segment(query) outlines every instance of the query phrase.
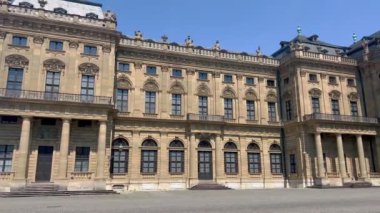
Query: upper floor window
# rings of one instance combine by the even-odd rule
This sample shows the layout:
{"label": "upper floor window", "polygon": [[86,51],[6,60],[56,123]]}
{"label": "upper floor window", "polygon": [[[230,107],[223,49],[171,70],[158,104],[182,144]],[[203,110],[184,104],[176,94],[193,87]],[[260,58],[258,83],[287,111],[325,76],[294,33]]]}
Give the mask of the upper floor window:
{"label": "upper floor window", "polygon": [[145,113],[154,114],[156,111],[156,92],[152,92],[148,91],[145,94]]}
{"label": "upper floor window", "polygon": [[126,72],[130,71],[130,65],[127,63],[119,63],[118,67],[118,71]]}
{"label": "upper floor window", "polygon": [[85,45],[84,48],[84,54],[89,55],[97,55],[97,47],[88,45]]}
{"label": "upper floor window", "polygon": [[347,79],[347,85],[350,86],[355,86],[355,82],[354,79],[349,79],[351,78]]}
{"label": "upper floor window", "polygon": [[285,102],[286,114],[286,118],[288,121],[292,120],[292,108],[291,104],[292,105],[290,100],[288,100]]}
{"label": "upper floor window", "polygon": [[20,2],[19,5],[20,7],[33,8],[34,8],[34,5],[28,2]]}
{"label": "upper floor window", "polygon": [[232,83],[233,82],[233,78],[232,75],[224,75],[224,82],[227,83]]}
{"label": "upper floor window", "polygon": [[317,82],[318,81],[317,76],[316,74],[309,74],[309,81],[312,82]]}
{"label": "upper floor window", "polygon": [[151,75],[157,75],[157,68],[154,66],[147,66],[146,69],[146,74]]}
{"label": "upper floor window", "polygon": [[94,13],[87,13],[86,16],[87,18],[98,19],[98,15]]}
{"label": "upper floor window", "polygon": [[57,100],[59,96],[58,93],[59,93],[60,81],[60,72],[55,72],[47,71],[46,75],[45,92],[46,92],[45,97],[46,98],[50,100]]}
{"label": "upper floor window", "polygon": [[340,115],[339,102],[338,100],[334,99],[332,99],[331,102],[332,114],[336,115]]}
{"label": "upper floor window", "polygon": [[117,96],[116,105],[117,109],[121,112],[128,112],[128,92],[130,92],[126,89],[117,89]]}
{"label": "upper floor window", "polygon": [[17,124],[18,120],[18,117],[16,116],[1,116],[0,123],[3,124]]}
{"label": "upper floor window", "polygon": [[335,76],[330,76],[329,79],[329,84],[337,84],[337,80]]}
{"label": "upper floor window", "polygon": [[181,115],[181,101],[182,97],[181,94],[172,94],[172,114],[175,115]]}
{"label": "upper floor window", "polygon": [[312,97],[312,107],[313,113],[320,113],[320,105],[319,98],[317,97]]}
{"label": "upper floor window", "polygon": [[269,121],[273,122],[277,120],[276,117],[276,103],[272,102],[268,102],[268,115]]}
{"label": "upper floor window", "polygon": [[67,14],[67,10],[66,10],[62,8],[54,8],[54,10],[52,10],[56,13],[65,14]]}
{"label": "upper floor window", "polygon": [[207,80],[208,78],[208,74],[205,72],[199,72],[199,74],[198,79],[201,80]]}
{"label": "upper floor window", "polygon": [[208,97],[206,96],[199,96],[199,114],[203,115],[207,115],[208,113]]}
{"label": "upper floor window", "polygon": [[175,77],[182,77],[182,70],[178,69],[173,69],[172,72],[172,76]]}
{"label": "upper floor window", "polygon": [[252,100],[248,100],[246,101],[247,109],[247,120],[255,120],[255,102]]}
{"label": "upper floor window", "polygon": [[254,83],[254,78],[250,77],[246,77],[246,84],[249,85],[254,85],[255,81]]}
{"label": "upper floor window", "polygon": [[224,101],[224,114],[225,118],[229,119],[233,119],[233,99],[229,98],[225,98]]}
{"label": "upper floor window", "polygon": [[358,113],[358,106],[356,101],[350,101],[351,113],[352,116],[356,116],[360,115]]}
{"label": "upper floor window", "polygon": [[288,85],[289,83],[289,78],[285,78],[284,81],[284,85]]}
{"label": "upper floor window", "polygon": [[27,46],[27,37],[19,36],[13,36],[12,41],[12,45],[23,46]]}
{"label": "upper floor window", "polygon": [[94,92],[95,76],[86,75],[82,75],[81,86],[81,101],[84,102],[92,102],[94,99]]}
{"label": "upper floor window", "polygon": [[273,80],[267,80],[267,86],[270,87],[274,87],[275,85],[275,81]]}
{"label": "upper floor window", "polygon": [[50,50],[61,51],[63,50],[63,42],[59,41],[50,41],[49,46],[49,48]]}

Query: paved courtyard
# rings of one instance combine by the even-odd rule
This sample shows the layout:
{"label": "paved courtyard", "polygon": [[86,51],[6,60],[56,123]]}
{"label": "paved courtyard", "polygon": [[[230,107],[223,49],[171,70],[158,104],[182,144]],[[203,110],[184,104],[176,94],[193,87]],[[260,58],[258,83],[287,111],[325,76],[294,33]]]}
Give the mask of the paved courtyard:
{"label": "paved courtyard", "polygon": [[227,213],[244,212],[319,212],[380,212],[380,188],[371,188],[369,189],[328,189],[323,190],[313,189],[291,189],[228,191],[192,191],[158,192],[136,192],[122,195],[100,196],[47,197],[39,198],[6,198],[0,199],[0,213],[45,213],[49,212],[60,213],[104,213],[124,213],[161,212],[165,213],[190,212],[223,212]]}

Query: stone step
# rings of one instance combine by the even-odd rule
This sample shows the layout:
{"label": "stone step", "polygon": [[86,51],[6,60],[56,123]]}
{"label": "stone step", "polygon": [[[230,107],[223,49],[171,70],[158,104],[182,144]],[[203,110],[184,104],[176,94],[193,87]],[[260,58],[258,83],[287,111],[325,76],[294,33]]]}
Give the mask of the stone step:
{"label": "stone step", "polygon": [[44,191],[23,191],[4,193],[0,193],[0,197],[6,198],[15,197],[36,197],[55,196],[66,196],[85,195],[105,195],[118,194],[117,192],[110,190],[96,190],[92,191]]}
{"label": "stone step", "polygon": [[231,189],[223,185],[215,183],[203,183],[196,185],[189,189],[192,190],[229,190]]}
{"label": "stone step", "polygon": [[350,182],[344,183],[343,187],[344,185],[344,187],[355,188],[369,188],[373,186],[372,183],[364,181],[359,181],[357,182]]}

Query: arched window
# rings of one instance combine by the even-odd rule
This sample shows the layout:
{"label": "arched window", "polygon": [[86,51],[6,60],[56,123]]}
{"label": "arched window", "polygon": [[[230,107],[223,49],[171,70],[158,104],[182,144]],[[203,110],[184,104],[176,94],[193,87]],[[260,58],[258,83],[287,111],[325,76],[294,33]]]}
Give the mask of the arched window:
{"label": "arched window", "polygon": [[238,172],[238,159],[237,146],[232,142],[227,142],[224,147],[224,157],[225,169],[225,173],[229,175],[236,175]]}
{"label": "arched window", "polygon": [[272,144],[269,150],[270,155],[271,171],[272,174],[282,174],[282,153],[281,148],[280,146],[276,144]]}
{"label": "arched window", "polygon": [[250,174],[260,174],[261,172],[261,162],[260,147],[255,143],[250,143],[247,148],[248,158],[248,169]]}
{"label": "arched window", "polygon": [[141,173],[144,174],[156,174],[157,170],[157,143],[152,139],[147,139],[142,143],[141,160]]}
{"label": "arched window", "polygon": [[115,140],[114,140],[112,144],[112,149],[111,168],[111,173],[114,174],[119,174],[128,173],[128,169],[129,151],[129,145],[127,140],[120,138]]}
{"label": "arched window", "polygon": [[169,173],[172,174],[180,174],[184,173],[184,146],[182,142],[178,140],[175,140],[171,142],[169,146]]}
{"label": "arched window", "polygon": [[52,10],[56,13],[65,14],[67,14],[67,10],[66,10],[62,8],[54,8],[54,10]]}

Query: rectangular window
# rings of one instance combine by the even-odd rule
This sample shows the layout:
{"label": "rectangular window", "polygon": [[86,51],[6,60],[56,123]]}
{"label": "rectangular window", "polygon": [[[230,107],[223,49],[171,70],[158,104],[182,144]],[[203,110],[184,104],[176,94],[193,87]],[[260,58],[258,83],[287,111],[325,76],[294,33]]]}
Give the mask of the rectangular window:
{"label": "rectangular window", "polygon": [[267,80],[267,86],[270,87],[275,87],[275,81],[273,80]]}
{"label": "rectangular window", "polygon": [[352,116],[356,116],[360,115],[358,113],[358,106],[356,101],[350,101],[351,113]]}
{"label": "rectangular window", "polygon": [[18,121],[18,117],[14,116],[1,116],[1,121],[0,119],[1,124],[17,124]]}
{"label": "rectangular window", "polygon": [[295,154],[290,154],[289,158],[290,164],[290,173],[295,174],[297,173],[296,162],[296,158]]}
{"label": "rectangular window", "polygon": [[255,81],[254,83],[254,78],[250,77],[246,77],[246,84],[249,85],[254,85]]}
{"label": "rectangular window", "polygon": [[63,42],[59,41],[50,41],[49,46],[49,50],[59,51],[63,51]]}
{"label": "rectangular window", "polygon": [[289,78],[285,78],[284,81],[284,85],[288,85],[289,83]]}
{"label": "rectangular window", "polygon": [[76,147],[76,151],[75,166],[75,172],[88,172],[89,170],[89,163],[90,147]]}
{"label": "rectangular window", "polygon": [[206,96],[199,96],[199,114],[202,115],[208,115],[208,97]]}
{"label": "rectangular window", "polygon": [[182,174],[184,171],[184,151],[170,151],[169,154],[169,172],[172,174]]}
{"label": "rectangular window", "polygon": [[292,105],[290,100],[288,100],[285,102],[286,114],[286,118],[288,121],[292,120],[292,108],[291,104]]}
{"label": "rectangular window", "polygon": [[255,102],[252,100],[248,100],[246,101],[247,109],[247,120],[255,120]]}
{"label": "rectangular window", "polygon": [[329,84],[337,84],[337,81],[335,76],[330,76],[329,79]]}
{"label": "rectangular window", "polygon": [[12,145],[0,145],[0,172],[11,172],[12,170],[12,163],[14,146]]}
{"label": "rectangular window", "polygon": [[27,37],[19,36],[13,36],[12,41],[12,45],[23,46],[27,46]]}
{"label": "rectangular window", "polygon": [[347,79],[347,85],[350,86],[355,86],[355,82],[354,79]]}
{"label": "rectangular window", "polygon": [[60,72],[55,72],[47,71],[46,77],[45,90],[45,98],[49,100],[57,100],[58,98],[59,89],[60,85]]}
{"label": "rectangular window", "polygon": [[313,113],[320,113],[320,105],[319,98],[317,97],[312,97],[312,107]]}
{"label": "rectangular window", "polygon": [[92,102],[94,99],[94,84],[95,78],[94,76],[86,75],[82,75],[81,88],[81,101],[84,102]]}
{"label": "rectangular window", "polygon": [[111,168],[112,174],[121,174],[128,173],[128,164],[129,154],[129,150],[118,150],[116,149],[111,152],[113,152],[112,157],[112,170]]}
{"label": "rectangular window", "polygon": [[78,123],[78,127],[91,127],[92,125],[92,121],[90,120],[78,120],[77,125]]}
{"label": "rectangular window", "polygon": [[233,119],[233,99],[229,98],[225,98],[224,101],[224,114],[225,118],[229,119]]}
{"label": "rectangular window", "polygon": [[22,85],[23,77],[23,69],[17,68],[9,68],[8,74],[7,85],[7,96],[16,97],[20,96],[21,94]]}
{"label": "rectangular window", "polygon": [[199,72],[199,77],[198,75],[199,80],[207,80],[208,78],[208,74],[205,72]]}
{"label": "rectangular window", "polygon": [[172,115],[181,115],[181,102],[182,98],[181,94],[172,94]]}
{"label": "rectangular window", "polygon": [[237,154],[236,152],[226,152],[224,153],[225,167],[225,173],[231,175],[237,174],[238,172]]}
{"label": "rectangular window", "polygon": [[309,81],[312,82],[317,82],[318,80],[317,79],[317,75],[315,74],[309,74]]}
{"label": "rectangular window", "polygon": [[97,47],[93,46],[85,45],[84,48],[84,54],[89,55],[97,55]]}
{"label": "rectangular window", "polygon": [[182,70],[178,69],[173,69],[172,72],[172,76],[175,77],[182,77]]}
{"label": "rectangular window", "polygon": [[331,100],[332,114],[336,115],[340,115],[339,102],[338,100],[333,99]]}
{"label": "rectangular window", "polygon": [[141,164],[141,172],[144,174],[152,174],[156,173],[157,169],[157,151],[155,150],[142,150],[141,159],[142,157]]}
{"label": "rectangular window", "polygon": [[277,120],[276,117],[276,103],[272,102],[268,102],[268,117],[269,121],[274,122]]}
{"label": "rectangular window", "polygon": [[155,114],[156,110],[156,92],[148,92],[148,90],[145,94],[145,113],[154,114]]}
{"label": "rectangular window", "polygon": [[116,102],[117,110],[119,110],[119,112],[128,112],[128,92],[130,92],[126,89],[117,89],[117,98]]}
{"label": "rectangular window", "polygon": [[227,83],[232,83],[233,82],[233,78],[232,75],[224,75],[224,82]]}
{"label": "rectangular window", "polygon": [[271,171],[272,174],[282,174],[282,155],[279,153],[271,153],[270,155]]}
{"label": "rectangular window", "polygon": [[261,162],[260,153],[248,153],[248,165],[249,173],[252,174],[260,174],[261,172]]}
{"label": "rectangular window", "polygon": [[57,121],[56,119],[44,118],[45,119],[41,119],[41,126],[56,126],[56,121]]}
{"label": "rectangular window", "polygon": [[154,66],[147,66],[146,69],[146,74],[151,75],[157,75],[157,68]]}
{"label": "rectangular window", "polygon": [[118,67],[118,71],[125,72],[131,71],[130,70],[130,65],[127,63],[119,63]]}

